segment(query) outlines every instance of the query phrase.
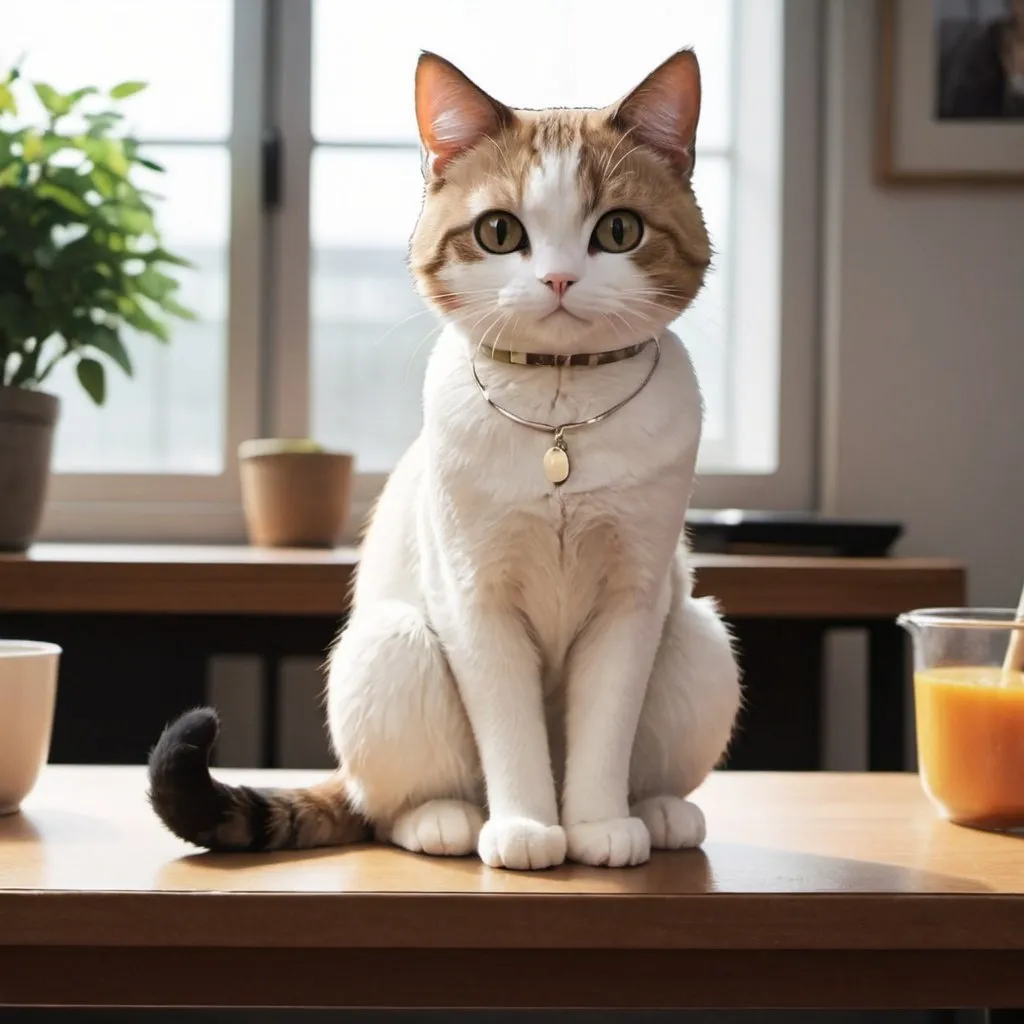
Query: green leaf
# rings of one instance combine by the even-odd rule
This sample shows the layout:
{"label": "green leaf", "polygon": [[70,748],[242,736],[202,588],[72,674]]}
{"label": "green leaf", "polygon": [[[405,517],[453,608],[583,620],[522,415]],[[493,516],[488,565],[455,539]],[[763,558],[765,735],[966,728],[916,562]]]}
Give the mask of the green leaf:
{"label": "green leaf", "polygon": [[43,150],[43,160],[48,160],[58,151],[75,148],[73,142],[64,136],[53,132],[47,132],[42,136]]}
{"label": "green leaf", "polygon": [[104,166],[119,177],[124,178],[128,171],[128,162],[121,141],[116,139],[108,139],[88,135],[74,137],[73,144],[84,152],[94,164]]}
{"label": "green leaf", "polygon": [[104,111],[106,112],[84,114],[84,117],[89,126],[88,133],[90,137],[99,138],[116,127],[123,117],[120,113],[113,111]]}
{"label": "green leaf", "polygon": [[141,258],[151,263],[164,263],[185,268],[193,268],[194,264],[190,261],[174,254],[161,247],[158,247],[148,252],[136,254]]}
{"label": "green leaf", "polygon": [[47,111],[55,117],[64,116],[71,108],[71,101],[49,85],[38,81],[34,86],[35,92]]}
{"label": "green leaf", "polygon": [[152,317],[136,303],[132,302],[131,309],[123,314],[127,323],[141,332],[151,335],[166,344],[171,338],[166,324]]}
{"label": "green leaf", "polygon": [[159,301],[160,308],[168,314],[187,321],[197,321],[197,315],[194,311],[180,304],[173,297],[167,297]]}
{"label": "green leaf", "polygon": [[4,168],[0,173],[0,188],[14,186],[19,183],[24,165],[20,160],[15,160]]}
{"label": "green leaf", "polygon": [[17,114],[18,109],[17,102],[13,93],[7,84],[0,84],[0,114],[5,113]]}
{"label": "green leaf", "polygon": [[65,97],[68,100],[70,107],[73,107],[87,96],[91,95],[98,94],[99,90],[94,87],[90,86],[75,90]]}
{"label": "green leaf", "polygon": [[133,373],[132,365],[127,351],[117,331],[103,324],[91,324],[78,332],[78,337],[81,343],[92,347],[110,357],[124,372],[127,376],[131,377]]}
{"label": "green leaf", "polygon": [[146,210],[113,201],[102,204],[99,210],[100,214],[106,222],[130,235],[138,235],[153,234],[156,230],[151,214]]}
{"label": "green leaf", "polygon": [[44,155],[44,146],[43,139],[37,134],[33,132],[26,132],[23,138],[22,147],[22,157],[25,161],[30,162],[40,160]]}
{"label": "green leaf", "polygon": [[142,91],[147,87],[147,83],[139,81],[126,81],[115,86],[111,89],[109,94],[111,98],[118,99],[123,99]]}
{"label": "green leaf", "polygon": [[143,271],[134,278],[135,283],[139,291],[146,297],[155,301],[160,302],[169,296],[180,287],[177,281],[150,266]]}
{"label": "green leaf", "polygon": [[136,157],[135,162],[147,168],[156,172],[162,173],[166,173],[166,168],[157,162],[146,158]]}
{"label": "green leaf", "polygon": [[116,174],[123,177],[127,175],[129,167],[121,141],[116,139],[106,140],[107,149],[106,162],[107,167]]}
{"label": "green leaf", "polygon": [[80,216],[87,216],[91,211],[91,207],[82,199],[67,189],[45,180],[38,183],[35,190],[38,197],[51,199],[69,211]]}
{"label": "green leaf", "polygon": [[98,406],[102,406],[105,402],[106,390],[105,371],[103,365],[99,361],[88,358],[78,360],[76,371],[79,381],[94,403]]}
{"label": "green leaf", "polygon": [[113,175],[106,169],[98,165],[94,165],[92,169],[89,173],[90,178],[97,191],[103,198],[110,199],[116,194],[116,188],[117,182]]}

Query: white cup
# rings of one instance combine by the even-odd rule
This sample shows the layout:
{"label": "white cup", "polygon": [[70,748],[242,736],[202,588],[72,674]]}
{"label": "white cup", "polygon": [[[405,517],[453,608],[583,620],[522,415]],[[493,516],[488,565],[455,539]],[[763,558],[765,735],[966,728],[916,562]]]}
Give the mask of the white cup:
{"label": "white cup", "polygon": [[14,813],[34,786],[49,754],[57,685],[58,666],[61,648],[54,644],[31,641],[0,640],[0,815]]}

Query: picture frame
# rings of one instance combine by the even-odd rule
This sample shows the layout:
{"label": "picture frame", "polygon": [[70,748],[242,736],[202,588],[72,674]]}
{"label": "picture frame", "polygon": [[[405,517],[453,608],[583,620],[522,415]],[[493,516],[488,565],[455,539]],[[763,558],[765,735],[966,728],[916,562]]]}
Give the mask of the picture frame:
{"label": "picture frame", "polygon": [[913,186],[1024,186],[1024,0],[877,0],[880,31],[877,128],[874,174],[879,184]]}

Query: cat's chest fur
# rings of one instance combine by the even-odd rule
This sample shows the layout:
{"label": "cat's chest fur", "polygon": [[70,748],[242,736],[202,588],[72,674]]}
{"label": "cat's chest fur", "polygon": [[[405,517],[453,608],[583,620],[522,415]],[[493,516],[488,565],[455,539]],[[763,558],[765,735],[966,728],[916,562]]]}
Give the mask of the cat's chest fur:
{"label": "cat's chest fur", "polygon": [[[648,384],[628,404],[605,421],[565,433],[571,468],[567,482],[555,487],[544,477],[543,456],[554,435],[512,423],[487,404],[474,383],[464,342],[452,331],[436,348],[427,377],[424,436],[431,507],[427,512],[440,552],[451,572],[479,597],[511,607],[531,633],[547,667],[560,667],[573,641],[594,617],[615,602],[658,600],[683,526],[700,429],[700,398],[690,362],[678,340],[668,334],[662,341],[662,358]],[[635,390],[651,367],[652,351],[621,364],[565,371],[547,367],[509,367],[478,356],[479,373],[495,401],[521,417],[555,425],[585,419],[606,410]]]}

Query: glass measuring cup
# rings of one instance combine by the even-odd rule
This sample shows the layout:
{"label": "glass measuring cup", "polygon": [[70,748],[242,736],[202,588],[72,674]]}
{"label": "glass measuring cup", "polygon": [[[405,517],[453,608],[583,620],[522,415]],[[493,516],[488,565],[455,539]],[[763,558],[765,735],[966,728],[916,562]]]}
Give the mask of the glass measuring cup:
{"label": "glass measuring cup", "polygon": [[1016,621],[1014,609],[922,609],[904,614],[896,621],[913,637],[915,716],[920,774],[925,791],[940,813],[953,822],[978,828],[1024,832],[1024,671],[1002,667],[1013,635],[1024,630],[1024,622]]}

